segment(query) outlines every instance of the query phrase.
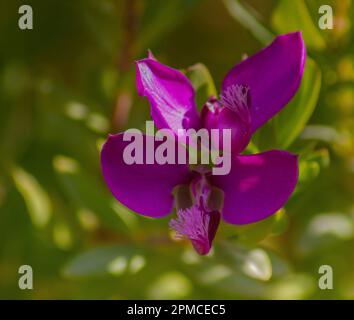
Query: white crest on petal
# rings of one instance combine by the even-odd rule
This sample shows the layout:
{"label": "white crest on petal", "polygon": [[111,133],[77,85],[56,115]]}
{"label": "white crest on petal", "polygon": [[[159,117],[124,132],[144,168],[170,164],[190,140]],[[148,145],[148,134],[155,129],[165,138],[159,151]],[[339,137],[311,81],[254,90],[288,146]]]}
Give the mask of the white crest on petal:
{"label": "white crest on petal", "polygon": [[176,236],[180,238],[188,237],[191,240],[198,241],[204,243],[209,243],[208,232],[210,220],[210,216],[203,208],[198,205],[193,205],[192,207],[184,210],[180,209],[177,213],[177,218],[170,221],[170,227],[176,231]]}

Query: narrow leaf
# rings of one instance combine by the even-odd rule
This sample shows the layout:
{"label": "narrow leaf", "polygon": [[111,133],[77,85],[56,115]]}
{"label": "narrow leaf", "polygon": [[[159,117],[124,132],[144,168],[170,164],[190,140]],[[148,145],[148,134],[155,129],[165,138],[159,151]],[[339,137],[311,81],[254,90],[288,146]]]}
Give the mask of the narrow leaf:
{"label": "narrow leaf", "polygon": [[190,67],[185,70],[186,75],[189,77],[196,92],[196,98],[197,104],[200,108],[211,96],[217,97],[217,91],[212,77],[208,69],[203,63],[198,63]]}
{"label": "narrow leaf", "polygon": [[141,270],[145,264],[145,259],[140,250],[138,250],[131,246],[116,245],[112,246],[101,247],[84,252],[76,257],[66,265],[63,271],[64,276],[71,278],[94,277],[111,275],[118,276],[127,272],[131,273],[135,273]]}
{"label": "narrow leaf", "polygon": [[301,30],[306,43],[310,47],[319,50],[323,49],[327,46],[320,32],[318,27],[314,23],[310,15],[308,9],[304,0],[288,1],[290,0],[279,0],[278,5],[274,11],[272,18],[272,24],[276,31],[280,33],[286,33]]}
{"label": "narrow leaf", "polygon": [[21,194],[23,198],[28,209],[29,214],[32,221],[34,225],[38,227],[42,227],[46,226],[50,219],[51,215],[52,208],[50,199],[47,193],[36,179],[36,178],[18,166],[17,168],[13,169],[12,174],[15,184],[18,190]]}
{"label": "narrow leaf", "polygon": [[276,134],[277,146],[280,148],[288,148],[303,130],[305,126],[312,114],[317,104],[321,86],[321,71],[312,59],[308,58],[307,61],[301,86],[298,93],[296,95],[286,108],[276,117]]}
{"label": "narrow leaf", "polygon": [[260,249],[256,249],[249,252],[246,257],[243,266],[243,270],[245,274],[253,278],[264,281],[268,281],[272,275],[272,266],[271,261],[266,251]]}
{"label": "narrow leaf", "polygon": [[224,0],[224,3],[231,16],[252,33],[254,37],[264,44],[268,44],[273,38],[273,34],[260,23],[255,16],[250,13],[241,3],[239,0]]}

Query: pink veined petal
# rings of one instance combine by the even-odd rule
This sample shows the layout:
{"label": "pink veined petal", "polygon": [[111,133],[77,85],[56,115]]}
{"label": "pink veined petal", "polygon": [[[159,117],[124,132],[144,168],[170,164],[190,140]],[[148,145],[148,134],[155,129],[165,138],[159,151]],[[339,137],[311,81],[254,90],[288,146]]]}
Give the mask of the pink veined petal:
{"label": "pink veined petal", "polygon": [[212,183],[224,191],[224,205],[222,211],[222,215],[226,222],[233,224],[247,224],[256,222],[266,218],[274,213],[284,205],[292,193],[296,185],[298,178],[298,165],[297,156],[285,151],[273,150],[267,152],[251,155],[238,155],[233,160],[230,174],[223,176],[211,176]]}
{"label": "pink veined petal", "polygon": [[149,57],[136,62],[136,82],[139,95],[147,97],[151,106],[151,115],[158,129],[167,128],[172,129],[177,137],[178,133],[178,129],[185,129],[192,128],[197,129],[201,126],[195,102],[195,92],[188,78],[179,71],[162,64],[152,57],[152,53],[149,53]]}
{"label": "pink veined petal", "polygon": [[[131,141],[123,141],[123,134],[110,135],[103,147],[101,154],[101,165],[104,179],[114,197],[119,201],[130,209],[142,215],[158,218],[167,215],[172,211],[174,202],[172,191],[176,185],[188,183],[191,179],[191,174],[187,165],[173,164],[155,164],[137,164],[133,164],[129,165],[124,162],[123,155],[124,149]],[[144,163],[146,163],[145,155],[146,145],[146,137],[144,134]],[[155,142],[155,151],[158,146],[163,142]]]}
{"label": "pink veined petal", "polygon": [[253,132],[280,111],[290,101],[297,91],[301,82],[306,58],[306,48],[302,36],[300,32],[277,36],[270,45],[259,52],[243,61],[230,70],[223,81],[222,88],[222,95],[235,85],[247,85],[250,89],[252,102],[251,107],[251,131]]}

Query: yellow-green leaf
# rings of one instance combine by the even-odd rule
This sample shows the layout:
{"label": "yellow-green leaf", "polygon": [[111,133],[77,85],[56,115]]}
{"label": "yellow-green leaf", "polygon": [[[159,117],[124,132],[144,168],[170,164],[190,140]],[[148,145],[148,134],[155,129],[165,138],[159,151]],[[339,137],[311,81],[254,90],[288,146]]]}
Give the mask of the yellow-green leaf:
{"label": "yellow-green leaf", "polygon": [[288,148],[291,144],[303,130],[305,126],[312,114],[317,104],[321,86],[321,71],[313,60],[308,57],[300,89],[294,98],[276,118],[276,134],[277,146],[280,148]]}
{"label": "yellow-green leaf", "polygon": [[40,184],[35,177],[30,174],[21,168],[17,166],[12,172],[12,176],[14,180],[16,186],[18,190],[21,194],[23,198],[28,209],[29,214],[32,221],[34,225],[38,227],[42,227],[46,226],[50,219],[51,215],[52,208],[50,199],[47,193]]}
{"label": "yellow-green leaf", "polygon": [[272,24],[276,31],[280,33],[285,33],[297,31],[302,31],[303,35],[305,41],[307,46],[313,48],[317,50],[322,50],[327,46],[318,28],[313,21],[309,13],[308,9],[304,0],[297,0],[293,1],[285,0],[279,0],[276,8],[273,13],[272,20]]}

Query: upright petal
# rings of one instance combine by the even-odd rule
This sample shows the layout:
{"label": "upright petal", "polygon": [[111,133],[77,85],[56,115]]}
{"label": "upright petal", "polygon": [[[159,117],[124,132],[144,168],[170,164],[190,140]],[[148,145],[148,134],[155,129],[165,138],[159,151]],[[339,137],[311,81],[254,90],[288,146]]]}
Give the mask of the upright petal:
{"label": "upright petal", "polygon": [[247,85],[250,89],[252,101],[251,110],[251,130],[253,132],[280,111],[291,99],[296,93],[302,78],[306,56],[306,48],[300,32],[297,32],[279,36],[267,47],[256,54],[248,58],[237,65],[226,75],[222,85],[222,93],[227,92],[232,86],[239,85]]}
{"label": "upright petal", "polygon": [[292,193],[296,185],[298,178],[298,165],[297,156],[284,151],[274,150],[253,155],[240,155],[234,158],[229,175],[221,176],[211,176],[210,178],[213,184],[224,191],[224,205],[222,211],[223,218],[229,223],[234,224],[246,224],[253,223],[268,217],[274,213],[284,205]]}
{"label": "upright petal", "polygon": [[[202,123],[204,128],[205,128],[211,133],[211,130],[219,129],[219,135],[215,137],[211,134],[211,139],[214,146],[217,145],[220,150],[237,154],[243,151],[248,144],[251,138],[251,124],[248,110],[235,110],[225,106],[219,101],[211,97],[203,107],[201,114]],[[228,146],[223,144],[223,129],[231,129],[231,141],[230,150],[228,150]]]}
{"label": "upright petal", "polygon": [[156,125],[159,129],[166,128],[172,129],[177,136],[178,129],[199,128],[199,117],[195,102],[195,92],[188,78],[179,71],[164,65],[152,58],[150,53],[148,58],[136,62],[136,75],[137,87],[139,95],[147,97],[151,105],[151,115]]}
{"label": "upright petal", "polygon": [[[143,164],[127,164],[123,157],[124,149],[132,142],[123,140],[124,133],[115,135],[110,135],[103,148],[101,154],[101,163],[104,179],[113,195],[118,200],[130,209],[140,214],[156,218],[164,216],[170,213],[173,207],[173,200],[172,191],[175,186],[189,182],[191,178],[191,174],[187,165],[173,164],[156,164],[147,164],[146,160]],[[143,151],[145,157],[147,136],[143,136]],[[155,142],[154,152],[159,145],[163,142]]]}

